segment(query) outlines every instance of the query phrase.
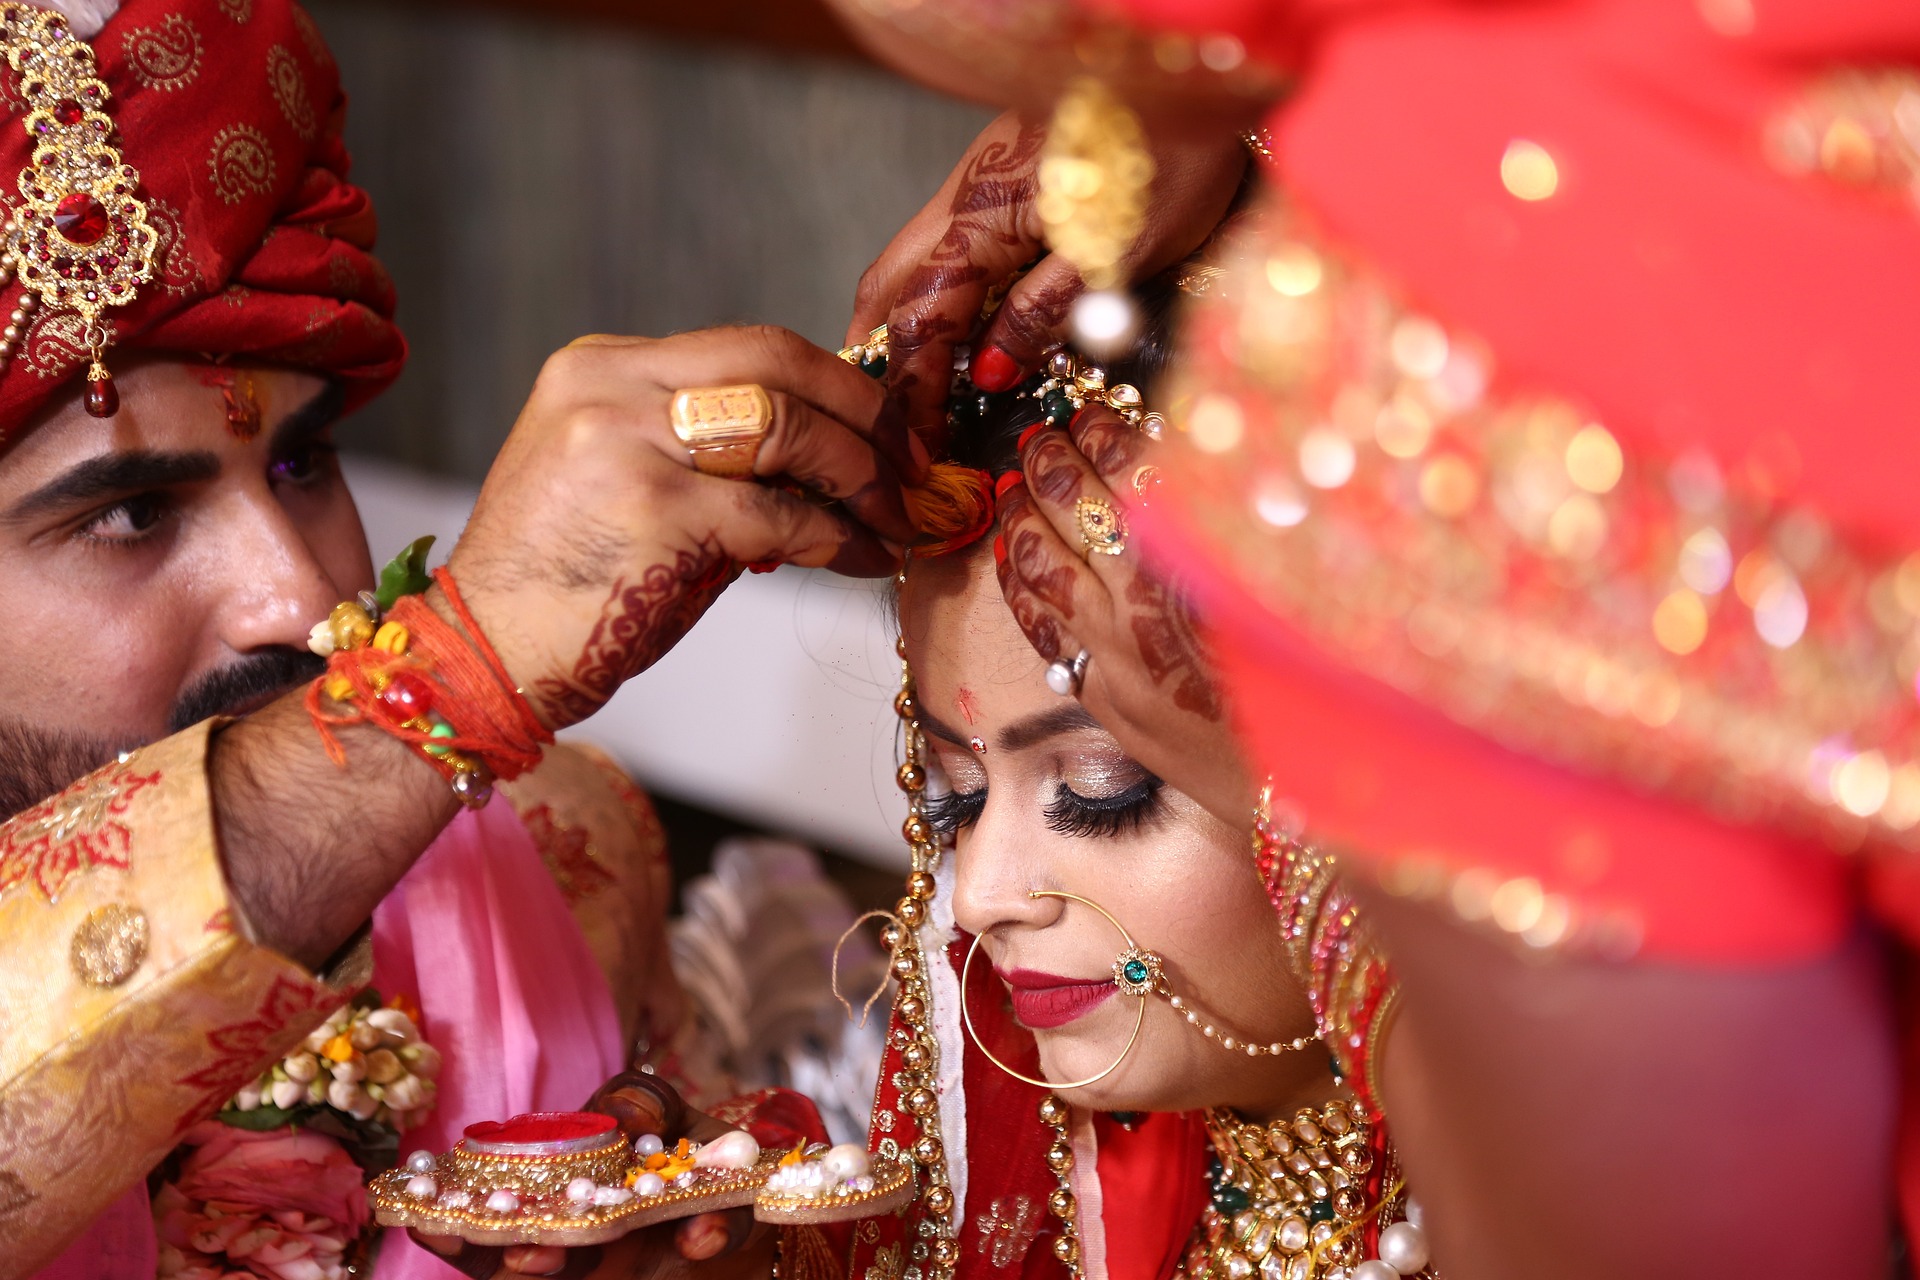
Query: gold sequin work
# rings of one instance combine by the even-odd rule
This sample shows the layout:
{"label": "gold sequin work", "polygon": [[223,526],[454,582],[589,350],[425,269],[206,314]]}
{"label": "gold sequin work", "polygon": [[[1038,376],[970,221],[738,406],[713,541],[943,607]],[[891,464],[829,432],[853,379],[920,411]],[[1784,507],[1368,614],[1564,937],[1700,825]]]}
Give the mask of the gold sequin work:
{"label": "gold sequin work", "polygon": [[[1495,390],[1493,357],[1476,339],[1408,308],[1385,281],[1333,254],[1298,214],[1283,210],[1227,251],[1225,276],[1194,308],[1188,340],[1208,381],[1180,387],[1167,413],[1178,429],[1184,520],[1205,547],[1267,607],[1348,663],[1508,745],[1696,803],[1730,820],[1776,822],[1852,848],[1868,841],[1920,849],[1920,556],[1871,557],[1846,544],[1815,517],[1729,481],[1707,455],[1638,456],[1576,400]],[[1484,905],[1525,931],[1541,898],[1536,883]]]}
{"label": "gold sequin work", "polygon": [[111,988],[124,983],[137,971],[148,953],[150,934],[147,916],[140,909],[116,902],[96,909],[87,916],[75,931],[70,948],[70,965],[81,980],[94,987]]}

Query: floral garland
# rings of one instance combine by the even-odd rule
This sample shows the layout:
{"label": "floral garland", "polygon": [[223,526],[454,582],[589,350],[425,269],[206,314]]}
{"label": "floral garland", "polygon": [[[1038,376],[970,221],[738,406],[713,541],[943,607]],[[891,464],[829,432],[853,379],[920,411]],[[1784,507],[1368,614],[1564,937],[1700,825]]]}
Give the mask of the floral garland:
{"label": "floral garland", "polygon": [[396,1164],[400,1135],[420,1124],[435,1103],[442,1058],[420,1032],[418,1008],[401,995],[385,1003],[370,989],[333,1012],[298,1048],[245,1085],[215,1117],[189,1130],[152,1202],[160,1248],[158,1277],[163,1280],[345,1280],[366,1254],[371,1234],[365,1180]]}

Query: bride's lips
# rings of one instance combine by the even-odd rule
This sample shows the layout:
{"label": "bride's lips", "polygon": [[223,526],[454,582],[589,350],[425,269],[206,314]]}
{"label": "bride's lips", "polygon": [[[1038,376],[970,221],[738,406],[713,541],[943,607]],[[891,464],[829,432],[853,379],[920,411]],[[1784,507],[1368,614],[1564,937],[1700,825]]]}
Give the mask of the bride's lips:
{"label": "bride's lips", "polygon": [[1115,994],[1116,989],[1111,978],[1079,979],[1030,970],[1017,969],[998,973],[1009,989],[1013,1010],[1020,1023],[1030,1029],[1041,1030],[1062,1026],[1083,1016]]}

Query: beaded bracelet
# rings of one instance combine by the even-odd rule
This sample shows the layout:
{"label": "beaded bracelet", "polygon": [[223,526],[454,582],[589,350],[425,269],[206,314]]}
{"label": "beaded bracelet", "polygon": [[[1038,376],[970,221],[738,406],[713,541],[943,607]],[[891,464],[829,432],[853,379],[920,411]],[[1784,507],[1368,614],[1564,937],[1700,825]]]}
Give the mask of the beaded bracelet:
{"label": "beaded bracelet", "polygon": [[307,706],[331,759],[344,767],[346,757],[332,729],[343,724],[370,723],[408,744],[447,778],[461,805],[478,809],[490,800],[495,779],[510,780],[539,763],[542,748],[554,740],[515,686],[466,607],[450,575],[440,568],[430,578],[440,585],[464,635],[432,609],[419,593],[400,594],[387,605],[374,592],[338,605],[310,636],[310,648],[328,658],[328,671],[309,688]]}

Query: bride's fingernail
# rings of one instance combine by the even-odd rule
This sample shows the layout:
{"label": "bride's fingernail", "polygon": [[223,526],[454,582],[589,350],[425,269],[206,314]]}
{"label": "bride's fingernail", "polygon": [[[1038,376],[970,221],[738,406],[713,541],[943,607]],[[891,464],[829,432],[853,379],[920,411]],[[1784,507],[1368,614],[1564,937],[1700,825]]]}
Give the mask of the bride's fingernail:
{"label": "bride's fingernail", "polygon": [[1022,473],[1017,470],[1013,470],[1004,473],[995,481],[994,490],[996,498],[1003,498],[1012,488],[1023,480]]}
{"label": "bride's fingernail", "polygon": [[1016,440],[1016,451],[1023,454],[1029,442],[1040,432],[1046,428],[1047,424],[1044,420],[1027,427]]}
{"label": "bride's fingernail", "polygon": [[1007,553],[1003,536],[996,535],[992,542],[992,552],[997,565],[1004,564],[1007,558]]}
{"label": "bride's fingernail", "polygon": [[1008,352],[996,345],[987,347],[973,358],[969,372],[970,377],[976,387],[988,392],[995,393],[1007,390],[1020,381],[1021,367]]}

